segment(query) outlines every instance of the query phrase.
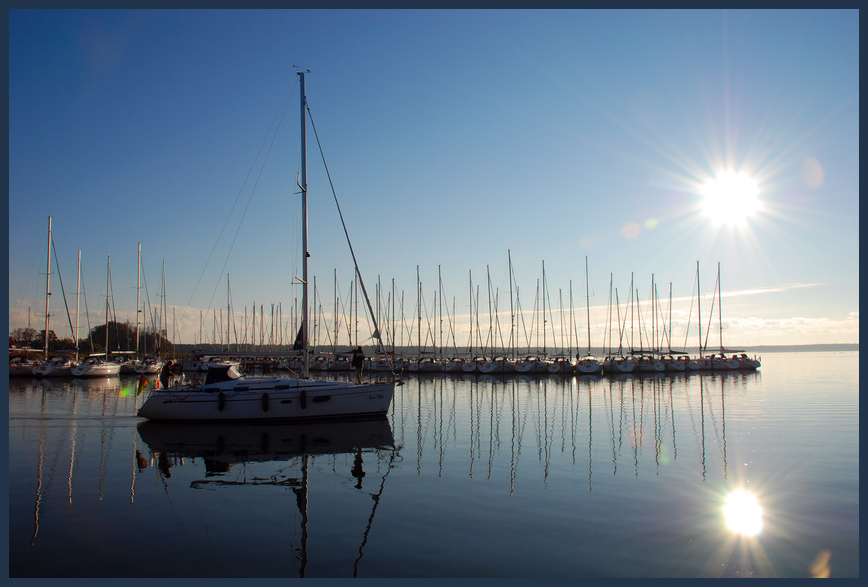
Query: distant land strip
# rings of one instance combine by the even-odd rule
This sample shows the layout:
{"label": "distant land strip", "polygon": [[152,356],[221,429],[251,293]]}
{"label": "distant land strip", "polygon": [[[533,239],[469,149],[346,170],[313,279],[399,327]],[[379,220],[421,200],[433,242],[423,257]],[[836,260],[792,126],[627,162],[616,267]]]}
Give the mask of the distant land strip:
{"label": "distant land strip", "polygon": [[760,353],[761,352],[833,352],[837,351],[840,352],[859,351],[859,343],[845,343],[843,344],[816,344],[794,345],[779,345],[753,346],[749,347],[752,352]]}

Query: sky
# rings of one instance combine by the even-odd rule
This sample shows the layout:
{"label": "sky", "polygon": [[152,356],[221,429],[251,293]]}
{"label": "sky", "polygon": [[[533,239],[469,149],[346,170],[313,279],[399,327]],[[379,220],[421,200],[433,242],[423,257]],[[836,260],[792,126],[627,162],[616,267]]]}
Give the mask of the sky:
{"label": "sky", "polygon": [[[299,69],[304,71],[310,118],[307,125],[310,286],[316,286],[319,341],[334,340],[335,297],[338,301],[339,343],[346,339],[354,272],[332,185],[375,313],[396,344],[417,342],[421,283],[422,344],[486,347],[509,340],[512,302],[517,345],[588,346],[632,336],[635,342],[668,330],[673,348],[722,339],[726,347],[859,342],[858,11],[450,11],[404,10],[154,11],[11,10],[9,14],[9,328],[44,327],[48,220],[52,221],[51,329],[69,338],[78,300],[81,334],[105,320],[106,286],[116,319],[136,323],[138,247],[141,242],[140,303],[149,317],[165,303],[170,338],[179,343],[223,342],[232,305],[230,341],[258,339],[278,312],[287,332],[301,297],[301,242]],[[76,289],[79,250],[83,287]],[[362,327],[360,342],[368,344],[371,331]]]}

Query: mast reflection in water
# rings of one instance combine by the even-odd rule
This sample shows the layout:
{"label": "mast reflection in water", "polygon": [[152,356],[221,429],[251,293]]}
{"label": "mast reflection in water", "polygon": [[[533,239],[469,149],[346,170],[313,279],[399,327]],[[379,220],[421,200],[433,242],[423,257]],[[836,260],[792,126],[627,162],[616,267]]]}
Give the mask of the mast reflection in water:
{"label": "mast reflection in water", "polygon": [[[601,377],[451,376],[416,374],[398,387],[387,420],[293,425],[157,423],[134,417],[144,398],[134,380],[10,380],[10,576],[119,577],[597,577],[812,576],[858,576],[858,354],[764,355],[762,372]],[[740,489],[751,493],[762,513],[762,531],[753,535],[728,526],[727,497]],[[829,366],[820,389],[806,370],[820,360]]]}
{"label": "mast reflection in water", "polygon": [[290,489],[294,494],[301,519],[298,546],[290,545],[291,561],[298,563],[297,576],[304,578],[308,559],[307,550],[308,537],[309,469],[311,457],[335,457],[339,455],[352,455],[354,461],[349,474],[357,480],[352,489],[363,491],[364,453],[374,454],[378,462],[385,455],[389,456],[377,492],[366,492],[372,497],[373,505],[354,567],[353,576],[357,575],[362,553],[387,476],[397,455],[390,425],[386,418],[363,421],[302,424],[182,423],[149,421],[139,424],[138,431],[152,453],[157,455],[159,476],[166,487],[171,476],[170,468],[183,465],[187,459],[201,459],[205,466],[205,479],[195,479],[190,484],[191,489],[206,489],[269,486]]}

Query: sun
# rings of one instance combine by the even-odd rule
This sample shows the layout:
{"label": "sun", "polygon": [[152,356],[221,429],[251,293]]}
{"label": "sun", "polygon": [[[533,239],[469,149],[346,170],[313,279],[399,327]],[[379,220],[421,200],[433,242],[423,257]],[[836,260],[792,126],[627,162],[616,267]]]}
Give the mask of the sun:
{"label": "sun", "polygon": [[745,174],[726,171],[718,174],[715,178],[708,181],[700,188],[700,192],[703,197],[702,207],[705,214],[715,223],[736,227],[744,227],[747,219],[760,209],[760,202],[758,198],[759,189],[757,183]]}

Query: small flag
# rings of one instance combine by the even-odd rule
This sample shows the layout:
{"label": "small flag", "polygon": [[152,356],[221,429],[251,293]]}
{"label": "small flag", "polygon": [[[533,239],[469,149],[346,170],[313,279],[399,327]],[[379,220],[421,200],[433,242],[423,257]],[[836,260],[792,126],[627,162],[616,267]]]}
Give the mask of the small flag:
{"label": "small flag", "polygon": [[148,381],[146,377],[142,375],[138,386],[137,395],[141,393],[146,386],[148,385]]}

